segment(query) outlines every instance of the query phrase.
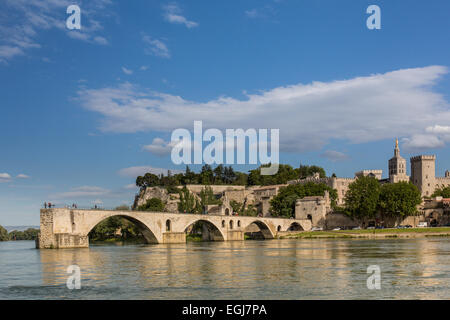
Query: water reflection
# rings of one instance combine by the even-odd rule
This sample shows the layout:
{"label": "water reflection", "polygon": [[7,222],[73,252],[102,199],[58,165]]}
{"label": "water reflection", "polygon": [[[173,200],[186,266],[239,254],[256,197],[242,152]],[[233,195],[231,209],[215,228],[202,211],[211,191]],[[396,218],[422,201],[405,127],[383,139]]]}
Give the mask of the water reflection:
{"label": "water reflection", "polygon": [[[450,299],[450,240],[445,238],[431,239],[388,239],[384,240],[350,239],[315,239],[226,242],[208,242],[166,245],[94,246],[85,249],[39,250],[32,249],[32,242],[0,243],[0,299],[9,298],[127,299],[376,299]],[[82,289],[77,292],[70,292],[65,286],[68,275],[66,271],[68,266],[75,264],[81,267]],[[381,290],[368,290],[366,285],[368,265],[380,265],[383,285]]]}

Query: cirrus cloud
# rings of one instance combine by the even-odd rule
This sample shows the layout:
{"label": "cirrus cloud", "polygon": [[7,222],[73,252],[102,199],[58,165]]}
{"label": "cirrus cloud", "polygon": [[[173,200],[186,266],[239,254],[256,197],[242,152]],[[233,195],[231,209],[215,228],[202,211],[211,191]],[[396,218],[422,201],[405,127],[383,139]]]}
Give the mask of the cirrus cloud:
{"label": "cirrus cloud", "polygon": [[171,23],[178,24],[182,24],[186,26],[188,28],[193,28],[198,26],[199,24],[198,23],[193,21],[189,21],[188,19],[181,15],[182,11],[179,6],[175,3],[170,4],[163,7],[164,11],[164,15],[165,20]]}
{"label": "cirrus cloud", "polygon": [[[37,40],[39,33],[46,30],[55,29],[65,32],[69,37],[91,43],[103,45],[109,44],[107,39],[97,34],[103,30],[103,27],[96,16],[105,15],[104,9],[112,4],[111,0],[92,0],[83,3],[79,0],[5,0],[0,3],[0,11],[7,13],[0,20],[0,62],[6,63],[14,57],[26,54],[27,50],[41,47]],[[68,30],[65,24],[66,14],[66,7],[77,3],[82,9],[82,26],[81,30]]]}

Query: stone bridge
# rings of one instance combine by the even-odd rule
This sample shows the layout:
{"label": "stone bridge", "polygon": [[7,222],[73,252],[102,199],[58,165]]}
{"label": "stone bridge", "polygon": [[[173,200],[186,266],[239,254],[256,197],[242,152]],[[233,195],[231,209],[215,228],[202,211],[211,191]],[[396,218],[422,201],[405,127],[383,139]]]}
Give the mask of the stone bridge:
{"label": "stone bridge", "polygon": [[120,216],[134,223],[142,233],[148,243],[186,243],[186,230],[195,223],[199,221],[203,222],[202,239],[208,241],[223,241],[244,240],[244,233],[248,231],[250,225],[257,225],[265,239],[274,239],[278,233],[294,229],[299,230],[311,230],[311,220],[304,220],[264,217],[235,216],[221,215],[206,215],[174,213],[131,211],[84,210],[78,209],[41,209],[40,216],[40,233],[36,244],[37,248],[72,248],[89,246],[89,232],[100,222],[110,217]]}

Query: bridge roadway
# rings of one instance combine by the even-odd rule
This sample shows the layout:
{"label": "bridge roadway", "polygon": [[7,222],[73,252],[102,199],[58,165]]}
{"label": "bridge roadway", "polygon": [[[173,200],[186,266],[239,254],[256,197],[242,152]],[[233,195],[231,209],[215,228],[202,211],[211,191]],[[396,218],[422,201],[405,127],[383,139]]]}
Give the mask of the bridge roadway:
{"label": "bridge roadway", "polygon": [[40,210],[40,233],[36,243],[36,248],[70,248],[89,247],[89,232],[100,222],[110,217],[120,216],[136,224],[148,243],[186,243],[186,231],[188,227],[199,221],[204,221],[202,236],[204,240],[217,241],[223,241],[244,240],[244,234],[249,226],[254,223],[259,227],[265,239],[272,239],[279,233],[294,227],[301,230],[311,230],[311,220],[305,220],[265,217],[234,216],[224,215],[207,215],[158,212],[93,210],[53,208]]}

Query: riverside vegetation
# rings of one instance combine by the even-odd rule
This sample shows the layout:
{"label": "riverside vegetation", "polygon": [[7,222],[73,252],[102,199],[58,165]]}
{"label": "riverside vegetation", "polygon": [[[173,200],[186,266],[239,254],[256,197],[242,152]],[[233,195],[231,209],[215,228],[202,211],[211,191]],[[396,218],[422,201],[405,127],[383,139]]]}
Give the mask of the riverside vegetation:
{"label": "riverside vegetation", "polygon": [[23,231],[20,231],[14,230],[8,233],[8,232],[4,227],[0,226],[0,241],[6,241],[27,240],[34,240],[36,239],[39,232],[39,229],[29,228]]}

